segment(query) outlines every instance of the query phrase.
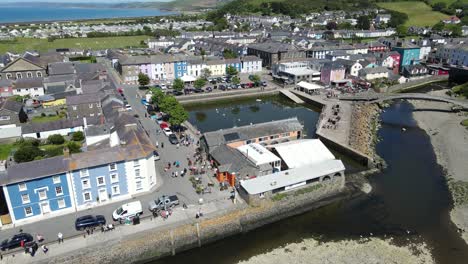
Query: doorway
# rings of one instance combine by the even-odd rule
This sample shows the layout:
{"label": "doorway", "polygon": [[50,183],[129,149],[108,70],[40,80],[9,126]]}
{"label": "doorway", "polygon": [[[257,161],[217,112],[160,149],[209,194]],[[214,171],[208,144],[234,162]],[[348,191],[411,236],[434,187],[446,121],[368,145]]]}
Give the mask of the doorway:
{"label": "doorway", "polygon": [[46,214],[50,213],[50,209],[49,202],[45,202],[41,203],[41,208],[42,214]]}

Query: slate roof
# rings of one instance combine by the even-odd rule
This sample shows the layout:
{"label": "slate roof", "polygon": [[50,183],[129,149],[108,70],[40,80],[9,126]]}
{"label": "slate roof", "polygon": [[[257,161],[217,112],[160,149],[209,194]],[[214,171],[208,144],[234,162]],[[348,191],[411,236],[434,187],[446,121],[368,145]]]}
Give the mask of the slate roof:
{"label": "slate roof", "polygon": [[23,107],[23,106],[21,103],[14,101],[7,100],[0,103],[0,109],[3,109],[18,113],[20,112]]}
{"label": "slate roof", "polygon": [[[293,131],[302,131],[303,127],[296,117],[294,118],[286,119],[269,122],[250,125],[239,127],[232,128],[210,132],[204,133],[204,137],[211,153],[212,148],[226,144],[230,142],[246,140],[270,135],[283,133]],[[230,135],[233,135],[236,134],[238,138],[230,140]]]}
{"label": "slate roof", "polygon": [[88,94],[81,94],[77,95],[69,96],[66,97],[66,101],[67,105],[76,105],[83,104],[100,102],[101,93],[90,93]]}
{"label": "slate roof", "polygon": [[61,75],[74,74],[75,72],[75,68],[72,62],[56,62],[58,63],[53,63],[49,64],[48,69],[48,74],[51,75]]}
{"label": "slate roof", "polygon": [[24,88],[38,88],[43,87],[43,78],[39,77],[35,77],[37,78],[27,78],[17,79],[15,83],[15,88],[23,89]]}
{"label": "slate roof", "polygon": [[373,74],[378,73],[389,72],[389,70],[385,67],[376,67],[372,68],[365,68],[360,70],[359,73],[366,74]]}
{"label": "slate roof", "polygon": [[58,120],[49,122],[41,122],[39,123],[35,122],[24,124],[22,126],[22,133],[24,134],[33,133],[37,133],[46,131],[50,131],[75,127],[83,126],[85,124],[84,123],[83,119],[60,119],[62,120]]}
{"label": "slate roof", "polygon": [[265,43],[260,43],[252,44],[248,45],[248,49],[249,48],[266,52],[271,53],[285,52],[294,51],[298,51],[298,49],[293,45],[285,43],[273,42],[267,42]]}
{"label": "slate roof", "polygon": [[246,56],[242,58],[242,61],[261,61],[262,59],[256,56]]}
{"label": "slate roof", "polygon": [[61,156],[57,156],[59,157],[54,157],[40,160],[23,163],[16,164],[8,168],[8,173],[0,176],[0,184],[6,184],[16,182],[21,182],[43,177],[65,173],[67,170],[67,165],[68,161]]}

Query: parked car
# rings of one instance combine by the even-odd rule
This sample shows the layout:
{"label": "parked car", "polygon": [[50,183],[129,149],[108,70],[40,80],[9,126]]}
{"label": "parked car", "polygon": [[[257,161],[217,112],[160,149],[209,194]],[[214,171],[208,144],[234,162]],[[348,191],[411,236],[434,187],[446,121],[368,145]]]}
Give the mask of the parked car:
{"label": "parked car", "polygon": [[188,129],[184,126],[180,125],[173,125],[170,127],[171,131],[178,132],[183,132]]}
{"label": "parked car", "polygon": [[197,88],[193,90],[195,93],[203,93],[204,91],[204,90],[200,88]]}
{"label": "parked car", "polygon": [[127,111],[131,111],[132,110],[132,106],[130,104],[126,104],[125,107],[125,108]]}
{"label": "parked car", "polygon": [[209,83],[214,84],[215,84],[218,82],[214,79],[213,79],[209,81]]}
{"label": "parked car", "polygon": [[248,78],[250,81],[253,81],[254,77],[254,75],[249,75]]}
{"label": "parked car", "polygon": [[208,87],[204,90],[206,90],[206,92],[212,92],[213,91],[212,87]]}
{"label": "parked car", "polygon": [[127,218],[131,218],[143,214],[142,206],[140,201],[134,201],[136,202],[131,202],[123,205],[115,210],[112,215],[114,221],[119,221],[121,222]]}
{"label": "parked car", "polygon": [[160,85],[161,89],[165,90],[167,88],[166,85],[167,84],[162,84]]}
{"label": "parked car", "polygon": [[158,152],[157,151],[153,151],[154,159],[155,161],[160,160],[160,157]]}
{"label": "parked car", "polygon": [[172,208],[179,204],[179,200],[177,196],[176,195],[172,195],[168,196],[169,195],[163,195],[157,199],[149,202],[149,206],[148,209],[152,212],[157,212],[157,211],[169,208]]}
{"label": "parked car", "polygon": [[160,128],[162,129],[170,127],[169,126],[169,124],[165,122],[161,122],[160,124]]}
{"label": "parked car", "polygon": [[168,127],[166,127],[162,129],[164,134],[169,137],[170,140],[170,135],[174,135],[173,134],[170,128]]}
{"label": "parked car", "polygon": [[185,94],[183,92],[179,91],[174,91],[171,93],[175,96],[179,96]]}
{"label": "parked car", "polygon": [[79,231],[81,231],[87,228],[95,227],[98,226],[105,225],[106,223],[105,217],[102,215],[95,215],[97,216],[90,215],[87,215],[80,217],[75,220],[75,229]]}
{"label": "parked car", "polygon": [[266,81],[262,81],[261,84],[264,88],[265,87],[267,86],[267,82]]}
{"label": "parked car", "polygon": [[174,145],[179,143],[177,136],[174,134],[172,133],[168,135],[169,142]]}
{"label": "parked car", "polygon": [[3,241],[2,242],[0,246],[1,250],[3,251],[13,249],[19,247],[20,247],[21,243],[22,240],[25,243],[34,241],[33,237],[30,234],[26,233],[15,234],[11,239],[7,239]]}
{"label": "parked car", "polygon": [[219,85],[218,88],[219,89],[223,91],[225,91],[227,89],[225,85]]}

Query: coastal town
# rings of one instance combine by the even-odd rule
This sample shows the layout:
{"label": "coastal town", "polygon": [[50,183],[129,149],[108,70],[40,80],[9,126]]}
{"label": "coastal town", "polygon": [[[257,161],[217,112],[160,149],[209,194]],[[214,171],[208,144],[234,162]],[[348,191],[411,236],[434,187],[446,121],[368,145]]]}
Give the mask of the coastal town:
{"label": "coastal town", "polygon": [[[9,263],[123,263],[149,261],[172,255],[340,201],[372,195],[371,177],[386,170],[388,162],[377,147],[382,138],[379,130],[384,122],[382,117],[394,102],[409,101],[414,121],[430,137],[437,161],[443,168],[453,205],[450,215],[457,236],[468,240],[468,185],[466,156],[468,149],[468,28],[463,19],[464,10],[456,8],[455,14],[434,22],[438,27],[413,26],[402,29],[399,12],[377,7],[350,11],[340,9],[299,15],[218,12],[213,8],[216,19],[198,14],[121,19],[17,23],[0,24],[0,262]],[[425,243],[415,242],[419,257],[384,240],[370,232],[356,235],[379,250],[394,250],[396,263],[434,263]],[[259,108],[272,100],[285,100],[288,108],[316,109],[306,116],[271,117]],[[47,48],[19,50],[19,42],[39,41],[51,43]],[[249,122],[237,115],[243,100],[250,100]],[[133,37],[139,41],[136,45],[118,46],[112,38]],[[411,134],[412,123],[405,123],[395,131],[400,135]],[[202,121],[211,118],[210,122],[229,125],[207,130]],[[214,119],[196,108],[213,104]],[[286,246],[301,255],[308,243]],[[86,46],[103,39],[111,39],[109,46]],[[336,256],[328,255],[337,262],[346,262],[347,252]],[[76,45],[55,46],[59,40],[74,41]],[[271,263],[258,254],[254,263]],[[347,241],[331,245],[337,248],[355,243]],[[418,232],[410,226],[403,233],[410,235]],[[391,254],[376,256],[387,262]],[[361,251],[368,256],[373,253],[368,248]],[[289,259],[278,251],[279,259]],[[317,251],[320,243],[312,239]],[[252,116],[269,116],[258,120]]]}

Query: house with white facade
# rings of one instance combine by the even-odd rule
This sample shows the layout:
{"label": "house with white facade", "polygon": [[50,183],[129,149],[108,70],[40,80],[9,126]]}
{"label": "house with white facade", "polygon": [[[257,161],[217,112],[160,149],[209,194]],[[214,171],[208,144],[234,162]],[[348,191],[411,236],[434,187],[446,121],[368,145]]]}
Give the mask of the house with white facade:
{"label": "house with white facade", "polygon": [[254,56],[246,56],[242,58],[241,57],[242,67],[241,73],[252,73],[261,72],[262,70],[262,59],[258,57]]}
{"label": "house with white facade", "polygon": [[14,84],[14,86],[12,90],[13,91],[13,95],[28,96],[32,97],[32,98],[44,95],[44,89],[43,78],[23,78],[21,79],[17,79]]}
{"label": "house with white facade", "polygon": [[359,76],[364,79],[366,80],[370,80],[382,78],[388,78],[389,74],[389,70],[385,67],[377,67],[373,68],[365,68],[359,71]]}

